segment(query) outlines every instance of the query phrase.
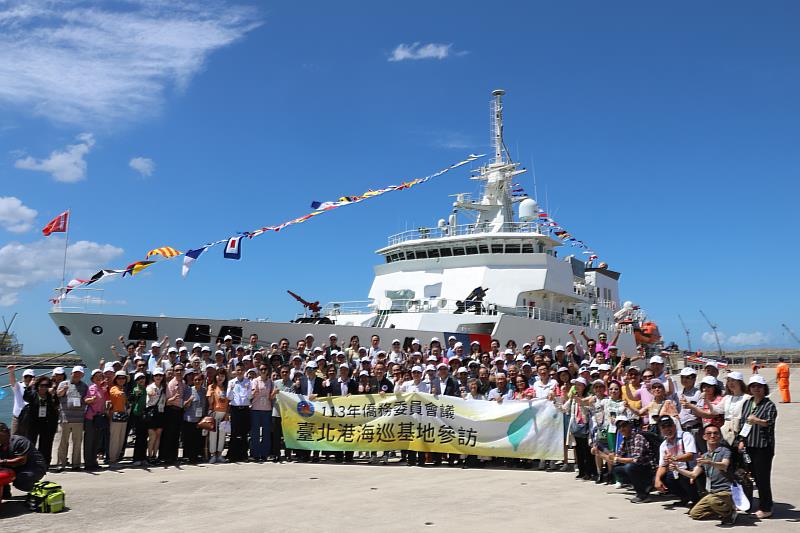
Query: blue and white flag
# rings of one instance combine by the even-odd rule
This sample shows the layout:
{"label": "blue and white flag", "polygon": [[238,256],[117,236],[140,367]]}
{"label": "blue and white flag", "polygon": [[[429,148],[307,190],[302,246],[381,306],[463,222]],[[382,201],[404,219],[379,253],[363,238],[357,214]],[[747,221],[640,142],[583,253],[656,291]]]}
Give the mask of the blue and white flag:
{"label": "blue and white flag", "polygon": [[183,261],[182,270],[182,277],[186,277],[188,274],[191,266],[206,249],[204,245],[203,247],[196,249],[186,251]]}
{"label": "blue and white flag", "polygon": [[242,236],[237,236],[229,239],[225,247],[224,252],[224,257],[227,259],[233,259],[237,260],[241,259],[241,244]]}

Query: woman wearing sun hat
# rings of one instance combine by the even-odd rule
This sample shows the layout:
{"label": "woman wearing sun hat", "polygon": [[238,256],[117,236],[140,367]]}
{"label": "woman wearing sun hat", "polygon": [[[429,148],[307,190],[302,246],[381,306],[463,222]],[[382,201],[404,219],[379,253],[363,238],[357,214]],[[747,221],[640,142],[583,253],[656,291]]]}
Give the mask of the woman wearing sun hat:
{"label": "woman wearing sun hat", "polygon": [[758,489],[759,498],[758,509],[754,515],[760,519],[769,518],[772,514],[773,501],[771,486],[771,474],[775,443],[775,424],[777,416],[777,410],[775,404],[768,398],[769,388],[763,375],[752,375],[748,382],[748,388],[751,398],[744,403],[742,410],[743,422],[739,437],[738,450],[748,453],[750,461],[747,465]]}

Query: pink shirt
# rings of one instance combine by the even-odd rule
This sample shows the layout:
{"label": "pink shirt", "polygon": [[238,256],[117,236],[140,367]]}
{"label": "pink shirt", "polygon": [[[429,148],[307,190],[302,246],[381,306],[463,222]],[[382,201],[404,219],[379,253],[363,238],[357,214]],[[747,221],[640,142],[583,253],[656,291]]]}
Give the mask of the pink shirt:
{"label": "pink shirt", "polygon": [[[183,406],[183,394],[187,384],[177,378],[173,378],[167,385],[166,391],[167,405],[170,406],[182,408]],[[169,400],[174,397],[177,393],[177,400]]]}
{"label": "pink shirt", "polygon": [[260,376],[252,380],[253,399],[252,397],[252,410],[263,411],[267,411],[272,410],[272,403],[270,396],[273,390],[273,382],[269,378],[265,380]]}
{"label": "pink shirt", "polygon": [[94,402],[87,404],[87,408],[85,416],[85,420],[92,420],[96,415],[105,413],[105,403],[108,398],[108,393],[104,386],[92,383],[89,387],[86,398],[95,398]]}

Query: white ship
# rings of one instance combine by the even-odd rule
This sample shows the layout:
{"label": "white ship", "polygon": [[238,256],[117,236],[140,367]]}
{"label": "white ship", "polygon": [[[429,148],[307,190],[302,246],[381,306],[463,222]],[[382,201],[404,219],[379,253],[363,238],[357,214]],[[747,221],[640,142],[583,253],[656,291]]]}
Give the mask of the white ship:
{"label": "white ship", "polygon": [[597,267],[573,256],[559,258],[557,250],[562,245],[539,220],[536,200],[512,194],[514,178],[527,171],[510,158],[503,139],[503,90],[494,90],[492,100],[494,160],[476,170],[471,178],[481,184],[480,198],[474,199],[467,193],[457,194],[448,218],[439,220],[435,227],[406,231],[389,237],[388,245],[376,251],[384,261],[375,267],[375,276],[366,301],[347,301],[330,303],[293,321],[281,322],[231,319],[125,315],[88,312],[74,305],[81,302],[80,289],[58,303],[49,314],[71,347],[93,368],[101,358],[110,359],[109,348],[121,335],[130,340],[184,339],[186,343],[214,344],[230,333],[237,343],[255,333],[262,344],[286,337],[293,343],[311,333],[320,345],[334,332],[341,346],[347,346],[351,336],[357,335],[364,346],[375,333],[386,350],[395,337],[408,347],[415,338],[426,344],[435,336],[444,343],[452,335],[466,344],[477,339],[486,351],[493,337],[503,343],[512,338],[520,345],[541,334],[552,347],[570,341],[569,330],[595,338],[603,330],[611,340],[619,330],[618,346],[622,353],[634,354],[644,315],[638,308],[619,304],[619,273],[602,264]]}

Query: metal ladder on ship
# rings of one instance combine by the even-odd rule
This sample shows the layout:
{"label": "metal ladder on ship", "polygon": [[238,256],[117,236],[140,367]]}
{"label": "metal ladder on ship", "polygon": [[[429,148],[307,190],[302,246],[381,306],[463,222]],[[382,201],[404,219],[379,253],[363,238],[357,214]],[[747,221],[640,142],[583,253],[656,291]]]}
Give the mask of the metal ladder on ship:
{"label": "metal ladder on ship", "polygon": [[388,310],[381,310],[375,320],[372,327],[383,328],[387,322],[390,311]]}

